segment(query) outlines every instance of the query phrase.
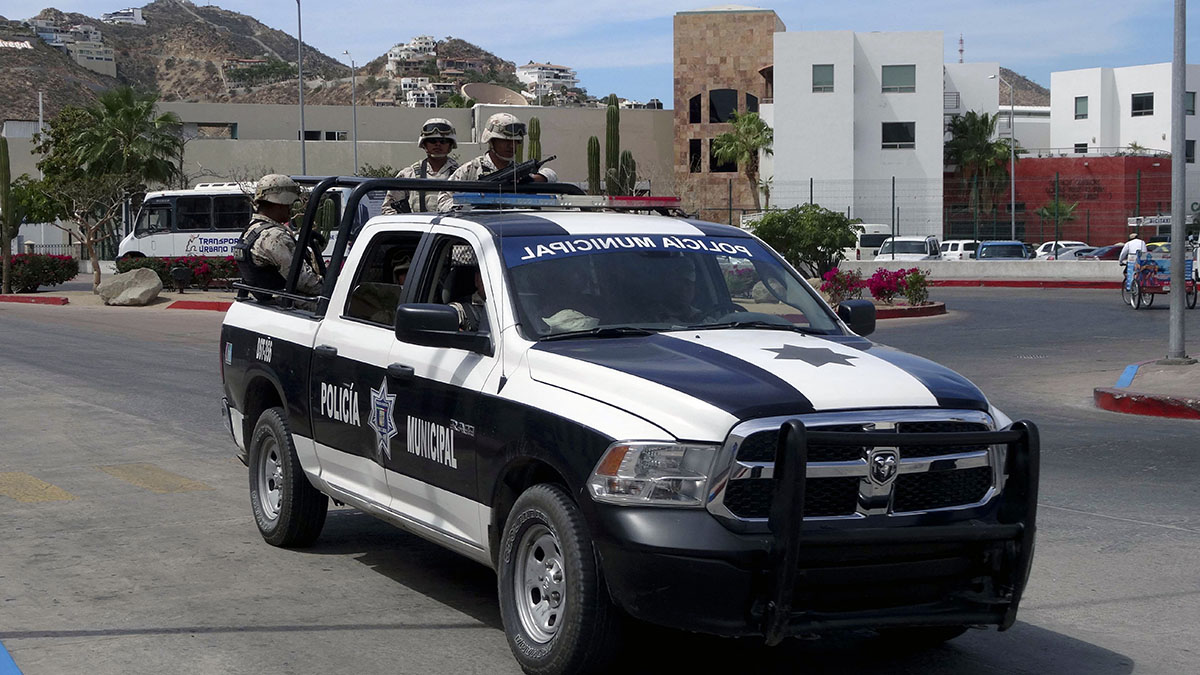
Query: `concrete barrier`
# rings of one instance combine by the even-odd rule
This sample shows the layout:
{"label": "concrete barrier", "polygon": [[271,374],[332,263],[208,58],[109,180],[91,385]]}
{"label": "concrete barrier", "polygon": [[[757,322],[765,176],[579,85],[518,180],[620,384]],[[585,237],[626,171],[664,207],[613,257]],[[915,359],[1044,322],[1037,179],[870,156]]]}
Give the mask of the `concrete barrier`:
{"label": "concrete barrier", "polygon": [[1055,261],[1033,260],[999,261],[935,261],[913,262],[876,260],[872,261],[842,261],[839,265],[840,269],[859,271],[865,278],[870,277],[879,267],[890,270],[905,269],[915,267],[927,271],[931,280],[1035,280],[1116,282],[1120,280],[1121,268],[1116,261]]}

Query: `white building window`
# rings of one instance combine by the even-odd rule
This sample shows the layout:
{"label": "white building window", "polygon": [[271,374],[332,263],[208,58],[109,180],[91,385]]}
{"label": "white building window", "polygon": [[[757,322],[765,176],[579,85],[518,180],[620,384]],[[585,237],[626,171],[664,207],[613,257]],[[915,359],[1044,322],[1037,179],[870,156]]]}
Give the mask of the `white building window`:
{"label": "white building window", "polygon": [[882,127],[882,149],[915,149],[915,122],[883,122]]}
{"label": "white building window", "polygon": [[1088,118],[1088,96],[1077,96],[1075,99],[1075,111],[1074,118],[1077,120]]}
{"label": "white building window", "polygon": [[1154,93],[1139,93],[1132,95],[1131,106],[1131,116],[1149,116],[1153,115],[1154,109]]}
{"label": "white building window", "polygon": [[1088,143],[1074,143],[1074,154],[1086,154],[1088,151]]}
{"label": "white building window", "polygon": [[344,141],[348,140],[348,131],[324,131],[324,141]]}
{"label": "white building window", "polygon": [[812,67],[812,90],[814,93],[821,92],[834,92],[834,65],[830,64],[814,64]]}
{"label": "white building window", "polygon": [[915,65],[884,65],[882,69],[882,91],[886,93],[912,93],[916,91],[915,82]]}
{"label": "white building window", "polygon": [[1185,140],[1185,163],[1195,163],[1195,140]]}
{"label": "white building window", "polygon": [[1185,93],[1184,105],[1185,103],[1185,115],[1195,115],[1195,98],[1196,92],[1189,91]]}

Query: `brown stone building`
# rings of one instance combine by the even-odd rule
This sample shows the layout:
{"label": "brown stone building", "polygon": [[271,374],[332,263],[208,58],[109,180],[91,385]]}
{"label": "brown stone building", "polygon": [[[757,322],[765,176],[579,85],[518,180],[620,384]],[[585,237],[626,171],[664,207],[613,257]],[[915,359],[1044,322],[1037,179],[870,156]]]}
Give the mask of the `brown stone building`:
{"label": "brown stone building", "polygon": [[[722,222],[729,220],[732,204],[732,219],[736,224],[742,211],[754,208],[751,188],[735,164],[727,165],[718,162],[711,154],[712,139],[732,128],[728,123],[729,112],[757,112],[760,103],[771,101],[768,77],[773,60],[774,32],[785,31],[785,26],[773,10],[730,5],[680,12],[674,18],[674,167],[676,190],[689,211],[699,211],[702,218]],[[729,192],[732,179],[732,200]]]}

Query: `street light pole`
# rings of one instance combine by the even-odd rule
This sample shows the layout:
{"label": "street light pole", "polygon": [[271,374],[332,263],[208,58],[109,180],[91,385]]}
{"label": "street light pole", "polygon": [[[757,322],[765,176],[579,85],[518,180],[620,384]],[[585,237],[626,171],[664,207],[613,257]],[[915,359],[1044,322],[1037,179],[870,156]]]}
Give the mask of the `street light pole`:
{"label": "street light pole", "polygon": [[296,0],[297,8],[298,38],[297,54],[299,99],[301,156],[302,163],[301,170],[301,175],[307,175],[305,139],[306,135],[304,113],[304,91],[303,74],[302,51],[302,31],[301,8],[301,0]]}
{"label": "street light pole", "polygon": [[989,79],[997,79],[1009,88],[1009,99],[1010,115],[1009,119],[1010,133],[1010,215],[1011,239],[1016,241],[1015,214],[1015,110],[1013,92],[1013,85],[998,75],[991,75]]}
{"label": "street light pole", "polygon": [[352,137],[354,165],[352,174],[357,175],[359,168],[357,141],[357,126],[356,103],[356,73],[354,59],[347,50],[342,53],[350,58],[350,62],[352,78]]}

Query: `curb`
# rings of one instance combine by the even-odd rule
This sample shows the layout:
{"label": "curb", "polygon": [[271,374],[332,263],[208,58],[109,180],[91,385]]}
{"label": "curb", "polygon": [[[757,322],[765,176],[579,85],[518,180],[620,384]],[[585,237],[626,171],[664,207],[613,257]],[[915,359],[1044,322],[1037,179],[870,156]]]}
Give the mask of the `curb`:
{"label": "curb", "polygon": [[876,313],[876,319],[909,318],[943,315],[947,313],[945,303],[937,302],[926,305],[911,307],[897,307],[877,308]]}
{"label": "curb", "polygon": [[1096,407],[1109,411],[1128,414],[1185,419],[1200,419],[1200,399],[1193,399],[1137,392],[1132,392],[1127,389],[1133,382],[1140,367],[1155,361],[1149,360],[1127,366],[1114,387],[1094,387],[1093,398]]}
{"label": "curb", "polygon": [[1094,388],[1094,402],[1097,407],[1114,412],[1139,415],[1186,419],[1200,419],[1200,400],[1179,398],[1152,394],[1131,392],[1122,389],[1106,388]]}
{"label": "curb", "polygon": [[56,305],[60,306],[68,304],[68,298],[59,296],[28,296],[11,294],[13,295],[0,295],[0,302],[31,304]]}
{"label": "curb", "polygon": [[233,304],[231,301],[204,301],[176,300],[166,307],[166,309],[200,310],[225,311]]}
{"label": "curb", "polygon": [[1044,288],[1097,289],[1119,289],[1122,282],[1118,281],[1047,280],[948,280],[929,280],[929,286],[954,287],[994,287],[1017,288]]}

